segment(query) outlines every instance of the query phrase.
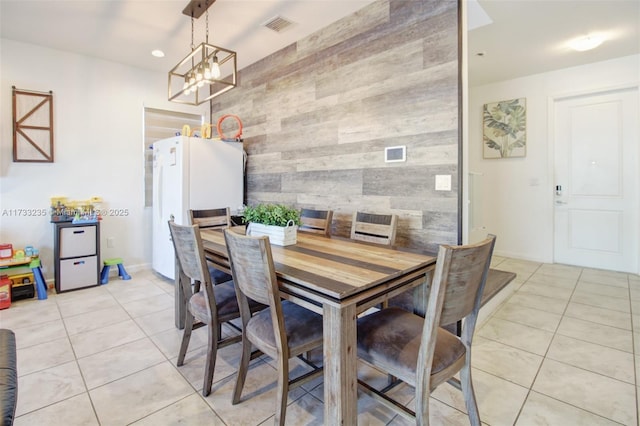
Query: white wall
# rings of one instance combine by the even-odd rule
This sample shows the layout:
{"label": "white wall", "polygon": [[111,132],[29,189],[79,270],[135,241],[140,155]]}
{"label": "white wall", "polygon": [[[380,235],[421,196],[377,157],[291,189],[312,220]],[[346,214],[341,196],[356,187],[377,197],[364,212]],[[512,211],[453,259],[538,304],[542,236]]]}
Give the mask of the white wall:
{"label": "white wall", "polygon": [[[143,108],[148,107],[203,114],[206,107],[184,106],[167,102],[167,73],[155,73],[93,58],[0,38],[0,243],[10,243],[19,248],[30,244],[40,249],[46,278],[53,277],[53,226],[47,217],[12,216],[12,209],[48,209],[51,196],[65,196],[73,200],[81,200],[96,196],[102,197],[106,208],[128,209],[128,214],[120,217],[105,217],[101,224],[101,258],[122,257],[128,269],[150,263],[150,213],[144,209],[143,166]],[[12,87],[45,92],[53,90],[55,163],[12,163]],[[115,248],[107,248],[106,237],[115,238]],[[166,63],[167,71],[172,64]]]}
{"label": "white wall", "polygon": [[[471,88],[469,106],[469,171],[481,173],[480,215],[486,228],[484,234],[493,233],[498,236],[495,251],[497,255],[544,262],[553,262],[553,166],[548,124],[550,99],[564,95],[584,93],[625,85],[638,84],[640,77],[639,54],[612,60]],[[525,158],[483,160],[482,155],[482,108],[484,103],[526,97],[527,115],[527,152]]]}

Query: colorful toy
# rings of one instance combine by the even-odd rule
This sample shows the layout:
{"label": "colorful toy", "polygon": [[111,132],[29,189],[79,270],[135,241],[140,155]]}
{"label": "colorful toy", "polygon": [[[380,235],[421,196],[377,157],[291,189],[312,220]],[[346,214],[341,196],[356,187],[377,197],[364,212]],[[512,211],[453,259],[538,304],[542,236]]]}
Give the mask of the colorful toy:
{"label": "colorful toy", "polygon": [[0,259],[5,259],[12,258],[13,256],[13,249],[12,244],[0,244]]}

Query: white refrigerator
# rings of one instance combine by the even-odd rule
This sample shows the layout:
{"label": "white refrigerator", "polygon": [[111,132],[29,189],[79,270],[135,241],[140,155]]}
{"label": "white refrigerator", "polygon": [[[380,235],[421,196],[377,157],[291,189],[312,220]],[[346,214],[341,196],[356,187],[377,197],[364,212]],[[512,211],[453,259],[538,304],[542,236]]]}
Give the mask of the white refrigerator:
{"label": "white refrigerator", "polygon": [[177,224],[185,225],[189,223],[188,209],[208,209],[228,207],[235,212],[243,203],[244,179],[244,157],[243,144],[239,142],[225,142],[208,139],[178,136],[157,141],[153,145],[153,200],[152,266],[155,271],[171,279],[175,278],[175,256],[168,226],[168,222],[172,217]]}

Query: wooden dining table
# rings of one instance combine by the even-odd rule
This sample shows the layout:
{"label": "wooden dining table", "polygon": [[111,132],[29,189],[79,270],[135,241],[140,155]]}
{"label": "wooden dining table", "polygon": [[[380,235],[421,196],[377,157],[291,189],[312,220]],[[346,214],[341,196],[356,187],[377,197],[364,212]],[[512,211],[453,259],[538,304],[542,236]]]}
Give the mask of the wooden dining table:
{"label": "wooden dining table", "polygon": [[[277,276],[282,297],[323,315],[324,337],[323,351],[324,379],[324,425],[355,425],[357,421],[357,363],[356,320],[358,314],[405,291],[413,289],[415,310],[419,313],[424,313],[426,300],[425,293],[432,277],[436,257],[429,255],[407,251],[335,237],[327,237],[317,234],[298,232],[296,244],[287,246],[271,246]],[[201,235],[206,256],[219,269],[230,273],[228,256],[223,234],[220,230],[202,230]],[[184,296],[179,294],[176,298],[176,325],[179,318],[183,318]]]}

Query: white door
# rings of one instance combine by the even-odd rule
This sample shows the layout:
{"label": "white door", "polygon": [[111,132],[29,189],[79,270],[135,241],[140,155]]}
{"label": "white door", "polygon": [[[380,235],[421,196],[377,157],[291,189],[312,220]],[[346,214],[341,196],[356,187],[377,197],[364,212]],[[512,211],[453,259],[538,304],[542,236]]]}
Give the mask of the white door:
{"label": "white door", "polygon": [[554,123],[555,181],[554,262],[634,273],[638,272],[639,215],[638,210],[638,88],[633,88],[555,100]]}

